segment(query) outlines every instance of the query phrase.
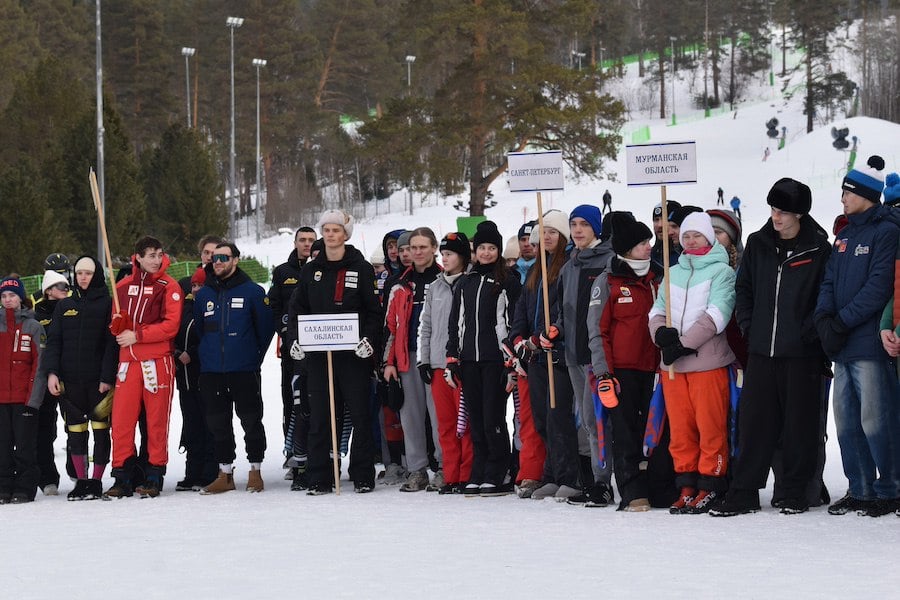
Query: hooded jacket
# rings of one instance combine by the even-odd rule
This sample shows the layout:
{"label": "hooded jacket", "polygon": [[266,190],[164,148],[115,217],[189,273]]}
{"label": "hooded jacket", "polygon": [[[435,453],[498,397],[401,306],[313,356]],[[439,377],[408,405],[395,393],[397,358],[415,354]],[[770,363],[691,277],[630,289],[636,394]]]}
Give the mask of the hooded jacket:
{"label": "hooded jacket", "polygon": [[81,289],[76,283],[70,296],[58,301],[47,334],[47,345],[42,357],[41,370],[48,374],[54,374],[64,382],[90,383],[101,382],[114,385],[119,351],[119,346],[108,328],[112,306],[112,300],[106,282],[103,268],[95,258],[87,256],[78,258],[90,258],[94,263],[94,274],[86,289]]}
{"label": "hooded jacket", "polygon": [[35,320],[33,310],[22,307],[18,309],[0,309],[0,376],[0,404],[24,404],[35,409],[39,409],[43,401],[47,378],[38,369],[40,357],[45,341],[45,333],[43,327]]}
{"label": "hooded jacket", "polygon": [[338,313],[359,315],[359,338],[368,338],[373,347],[377,348],[383,319],[375,281],[374,268],[353,245],[345,245],[345,255],[338,261],[329,261],[325,250],[303,266],[297,289],[290,302],[288,337],[285,342],[288,347],[298,336],[297,315]]}
{"label": "hooded jacket", "polygon": [[827,233],[809,214],[801,219],[795,248],[789,256],[780,255],[777,248],[778,236],[770,219],[759,231],[750,235],[736,279],[735,316],[752,354],[770,357],[809,357],[824,356],[817,334],[813,317],[819,290],[830,253]]}
{"label": "hooded jacket", "polygon": [[[735,274],[729,265],[729,257],[723,246],[716,241],[706,255],[680,254],[678,265],[670,270],[670,281],[672,326],[679,331],[683,347],[696,350],[697,354],[682,357],[674,362],[674,370],[681,373],[707,371],[727,366],[733,362],[735,358],[724,333],[733,311],[735,300]],[[664,288],[659,294],[649,314],[649,327],[651,339],[655,339],[656,330],[665,325],[665,311],[666,297]],[[661,368],[667,369],[668,365],[661,363]]]}
{"label": "hooded jacket", "polygon": [[206,283],[195,295],[193,309],[194,321],[200,341],[198,350],[201,373],[255,372],[259,370],[274,333],[274,322],[268,299],[262,287],[257,284],[239,267],[235,267],[231,276],[225,279],[218,279],[208,264]]}
{"label": "hooded jacket", "polygon": [[165,272],[170,265],[169,256],[164,254],[160,270],[153,274],[147,273],[141,269],[136,256],[132,256],[132,273],[119,281],[116,286],[116,292],[118,296],[121,309],[133,318],[136,343],[127,347],[119,347],[119,362],[140,361],[161,358],[172,354],[173,340],[179,329],[183,292],[177,281]]}
{"label": "hooded jacket", "polygon": [[435,262],[421,273],[416,272],[413,266],[408,267],[389,291],[385,321],[385,340],[383,358],[383,364],[390,366],[395,366],[400,373],[410,371],[410,353],[418,348],[417,334],[425,295],[430,286],[443,269]]}
{"label": "hooded jacket", "polygon": [[571,366],[592,364],[586,322],[591,291],[594,281],[606,268],[610,260],[615,254],[610,246],[612,241],[608,240],[584,249],[575,248],[571,251],[569,259],[560,271],[558,289],[560,309],[556,325],[561,335],[567,364]]}
{"label": "hooded jacket", "polygon": [[861,213],[848,215],[848,224],[836,237],[821,286],[815,311],[816,320],[826,316],[838,316],[850,332],[840,353],[828,357],[837,362],[885,358],[886,354],[879,336],[879,323],[883,309],[893,293],[895,265],[900,234],[897,225],[887,216],[890,209],[879,204]]}

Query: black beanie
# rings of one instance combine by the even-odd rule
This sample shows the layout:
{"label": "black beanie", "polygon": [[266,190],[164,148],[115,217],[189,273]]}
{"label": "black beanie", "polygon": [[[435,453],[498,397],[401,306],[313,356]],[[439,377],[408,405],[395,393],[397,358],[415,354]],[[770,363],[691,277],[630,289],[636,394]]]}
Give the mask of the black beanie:
{"label": "black beanie", "polygon": [[803,183],[790,178],[781,178],[772,187],[767,196],[767,203],[771,206],[785,212],[805,215],[809,213],[811,208],[811,193],[810,188]]}
{"label": "black beanie", "polygon": [[532,230],[536,227],[538,223],[536,220],[532,220],[525,223],[520,227],[518,231],[517,238],[521,240],[524,237],[528,237],[530,238]]}
{"label": "black beanie", "polygon": [[669,221],[674,223],[680,227],[686,217],[690,214],[696,212],[704,212],[701,208],[689,205],[685,205],[678,208],[673,211],[670,211]]}
{"label": "black beanie", "polygon": [[495,245],[501,253],[504,247],[503,239],[497,228],[496,224],[491,221],[483,221],[477,225],[476,233],[473,238],[473,245],[476,250],[478,246],[485,243]]}
{"label": "black beanie", "polygon": [[440,251],[449,250],[461,256],[467,265],[471,260],[471,250],[468,238],[463,232],[453,232],[447,234],[441,241],[439,247]]}
{"label": "black beanie", "polygon": [[602,218],[602,231],[599,240],[605,241],[615,236],[618,229],[624,223],[634,223],[635,219],[632,213],[624,211],[611,211]]}
{"label": "black beanie", "polygon": [[611,241],[612,247],[615,253],[620,256],[624,256],[633,248],[640,243],[653,237],[653,234],[647,225],[639,221],[622,219],[616,221]]}
{"label": "black beanie", "polygon": [[[677,209],[681,208],[681,204],[679,202],[672,200],[668,200],[666,204],[667,211],[670,215]],[[662,214],[662,209],[661,204],[654,206],[652,215],[654,219],[661,218]]]}

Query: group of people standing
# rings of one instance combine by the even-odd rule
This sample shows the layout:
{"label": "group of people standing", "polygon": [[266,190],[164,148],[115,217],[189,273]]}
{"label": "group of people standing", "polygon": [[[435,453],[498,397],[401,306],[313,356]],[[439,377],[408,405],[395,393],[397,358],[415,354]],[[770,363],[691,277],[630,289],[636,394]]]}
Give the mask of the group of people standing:
{"label": "group of people standing", "polygon": [[[321,496],[335,487],[333,463],[347,452],[332,447],[332,397],[337,431],[349,434],[349,477],[357,494],[372,492],[379,481],[409,492],[556,499],[577,505],[641,512],[661,506],[676,514],[736,515],[760,511],[759,492],[775,470],[773,506],[788,515],[831,501],[822,479],[828,388],[833,387],[835,420],[848,492],[827,509],[833,515],[854,511],[877,517],[900,509],[900,303],[896,302],[900,273],[900,182],[894,173],[883,179],[884,161],[873,156],[867,165],[850,171],[842,182],[843,214],[834,223],[835,242],[809,214],[813,201],[807,185],[785,177],[767,193],[772,217],[743,244],[741,218],[732,211],[668,203],[653,209],[653,230],[630,213],[581,204],[567,214],[554,209],[523,225],[507,245],[494,222],[481,221],[471,240],[461,231],[438,238],[430,227],[390,231],[369,261],[351,244],[354,218],[340,210],[325,210],[315,227],[298,228],[289,260],[275,268],[268,294],[239,268],[240,252],[233,242],[211,237],[200,240],[201,267],[181,284],[167,275],[168,258],[155,237],[137,241],[131,272],[118,282],[111,298],[100,262],[86,255],[75,262],[74,279],[48,268],[35,316],[17,276],[0,281],[5,318],[0,323],[0,503],[33,501],[37,487],[54,492],[59,481],[40,473],[47,445],[38,431],[41,405],[59,400],[67,430],[67,469],[76,481],[69,500],[159,495],[166,470],[169,410],[178,384],[187,465],[177,490],[216,494],[235,490],[233,412],[244,428],[250,493],[264,490],[260,467],[266,451],[260,369],[274,333],[279,337],[285,465],[292,489]],[[304,346],[298,336],[298,317],[338,313],[356,316],[358,340],[352,350],[334,351],[331,380],[325,354]],[[115,483],[103,494],[100,483],[110,460]],[[93,469],[89,470],[88,431],[94,434]],[[511,395],[514,430],[506,428]]]}

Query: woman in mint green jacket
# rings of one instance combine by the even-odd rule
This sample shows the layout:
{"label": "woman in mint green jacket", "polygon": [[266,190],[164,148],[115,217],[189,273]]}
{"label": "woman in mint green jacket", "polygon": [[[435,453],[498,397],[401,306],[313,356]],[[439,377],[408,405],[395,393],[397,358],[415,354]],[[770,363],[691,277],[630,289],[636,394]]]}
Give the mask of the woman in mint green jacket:
{"label": "woman in mint green jacket", "polygon": [[[729,386],[728,367],[735,359],[726,338],[725,329],[731,317],[735,302],[735,274],[729,265],[728,254],[717,241],[709,216],[705,213],[691,213],[682,223],[680,237],[684,251],[676,265],[670,269],[670,284],[672,327],[665,326],[666,292],[662,290],[649,314],[649,332],[662,352],[661,378],[671,430],[670,448],[676,473],[676,482],[682,490],[678,500],[670,508],[671,513],[703,514],[723,496],[727,488],[726,475],[729,454],[727,428],[729,404]],[[674,380],[668,377],[669,364],[674,368]]]}

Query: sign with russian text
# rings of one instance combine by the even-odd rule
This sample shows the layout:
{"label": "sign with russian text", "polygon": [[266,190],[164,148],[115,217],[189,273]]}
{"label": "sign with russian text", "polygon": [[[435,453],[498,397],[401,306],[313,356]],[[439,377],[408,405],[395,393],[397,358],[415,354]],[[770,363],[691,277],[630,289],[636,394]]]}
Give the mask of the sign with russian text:
{"label": "sign with russian text", "polygon": [[307,352],[354,350],[359,341],[359,326],[358,315],[351,313],[346,314],[332,314],[298,315],[298,340],[302,348]]}
{"label": "sign with russian text", "polygon": [[508,164],[507,174],[510,187],[510,191],[516,192],[533,191],[531,192],[564,190],[564,178],[562,152],[556,150],[541,152],[516,152],[507,154]]}
{"label": "sign with russian text", "polygon": [[627,186],[663,185],[697,183],[696,143],[692,141],[654,144],[634,145],[626,145]]}

